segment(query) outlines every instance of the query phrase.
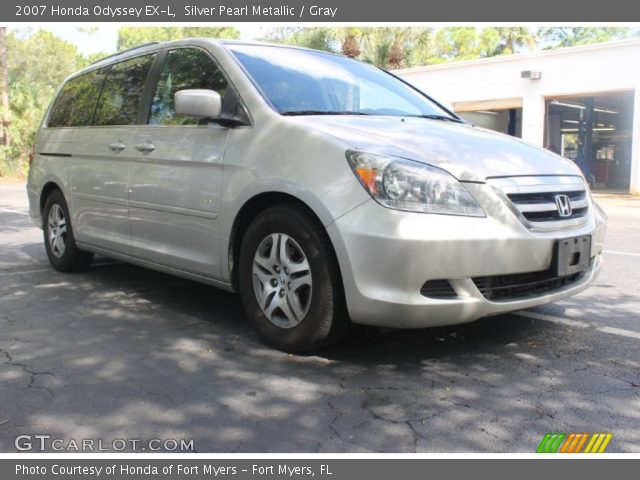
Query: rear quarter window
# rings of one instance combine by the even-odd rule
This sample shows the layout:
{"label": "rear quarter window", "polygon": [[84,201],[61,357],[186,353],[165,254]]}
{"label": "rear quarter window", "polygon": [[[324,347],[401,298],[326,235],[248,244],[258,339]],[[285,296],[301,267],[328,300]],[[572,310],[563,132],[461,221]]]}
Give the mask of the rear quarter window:
{"label": "rear quarter window", "polygon": [[69,80],[63,87],[52,108],[47,124],[48,127],[77,127],[91,125],[96,105],[104,79],[105,69],[95,70]]}
{"label": "rear quarter window", "polygon": [[156,54],[138,57],[122,62],[113,65],[109,68],[96,111],[93,124],[101,126],[110,125],[131,125],[136,123],[138,111],[150,67]]}

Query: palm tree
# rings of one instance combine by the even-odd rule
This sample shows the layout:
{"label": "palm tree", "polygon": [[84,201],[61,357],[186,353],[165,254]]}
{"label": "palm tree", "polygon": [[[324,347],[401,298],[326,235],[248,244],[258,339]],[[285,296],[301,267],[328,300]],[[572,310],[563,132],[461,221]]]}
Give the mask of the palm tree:
{"label": "palm tree", "polygon": [[397,69],[401,68],[404,64],[406,56],[406,51],[404,43],[401,37],[399,36],[394,39],[394,40],[389,50],[388,65],[390,69]]}
{"label": "palm tree", "polygon": [[408,27],[373,27],[365,30],[363,34],[364,53],[364,59],[382,68],[388,68],[395,69],[403,67],[408,56],[408,46],[411,42],[415,29]]}
{"label": "palm tree", "polygon": [[522,47],[533,48],[537,42],[537,35],[528,28],[524,27],[493,27],[500,37],[501,43],[497,49],[497,54],[506,54],[515,53],[517,48]]}
{"label": "palm tree", "polygon": [[340,43],[341,48],[340,49],[342,54],[353,59],[359,57],[362,51],[361,48],[362,29],[355,27],[333,27],[327,29],[327,33],[328,37]]}

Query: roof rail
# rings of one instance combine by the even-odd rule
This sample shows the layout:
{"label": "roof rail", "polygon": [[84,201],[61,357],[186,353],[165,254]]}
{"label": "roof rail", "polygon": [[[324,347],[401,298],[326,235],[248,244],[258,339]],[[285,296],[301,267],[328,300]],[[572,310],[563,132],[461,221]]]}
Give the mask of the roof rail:
{"label": "roof rail", "polygon": [[161,43],[162,42],[155,41],[146,43],[121,51],[115,53],[99,59],[91,63],[91,65],[101,62],[110,58],[118,56],[123,54],[129,52],[149,46],[154,45]]}

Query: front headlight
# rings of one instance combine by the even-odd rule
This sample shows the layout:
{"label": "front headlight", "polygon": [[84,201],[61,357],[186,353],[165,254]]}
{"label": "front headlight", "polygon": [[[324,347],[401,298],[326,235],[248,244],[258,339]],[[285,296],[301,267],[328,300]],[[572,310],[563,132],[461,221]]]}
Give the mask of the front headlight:
{"label": "front headlight", "polygon": [[415,212],[484,217],[484,211],[461,183],[446,171],[430,165],[401,158],[364,152],[357,150],[347,150],[346,156],[352,169],[364,187],[377,202],[384,206],[395,209]]}

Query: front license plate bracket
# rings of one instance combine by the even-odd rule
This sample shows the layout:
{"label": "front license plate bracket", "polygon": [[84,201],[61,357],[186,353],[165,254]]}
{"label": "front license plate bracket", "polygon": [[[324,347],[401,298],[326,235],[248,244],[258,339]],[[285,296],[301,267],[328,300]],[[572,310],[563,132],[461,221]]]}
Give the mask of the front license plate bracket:
{"label": "front license plate bracket", "polygon": [[567,276],[586,271],[590,262],[591,240],[591,235],[581,236],[558,240],[555,245],[555,266],[554,264],[555,275],[559,277]]}

